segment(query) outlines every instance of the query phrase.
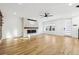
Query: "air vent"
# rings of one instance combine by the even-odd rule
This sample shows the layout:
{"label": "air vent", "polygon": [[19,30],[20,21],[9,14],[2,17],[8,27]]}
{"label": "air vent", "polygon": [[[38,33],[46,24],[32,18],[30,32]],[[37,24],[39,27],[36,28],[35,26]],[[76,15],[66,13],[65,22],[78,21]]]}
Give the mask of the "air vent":
{"label": "air vent", "polygon": [[79,8],[79,5],[75,6]]}

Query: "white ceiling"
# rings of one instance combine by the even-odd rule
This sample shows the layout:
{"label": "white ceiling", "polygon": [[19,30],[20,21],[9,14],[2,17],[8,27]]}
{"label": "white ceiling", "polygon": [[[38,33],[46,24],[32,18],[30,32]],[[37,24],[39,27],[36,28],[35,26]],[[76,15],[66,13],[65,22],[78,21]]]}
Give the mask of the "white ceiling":
{"label": "white ceiling", "polygon": [[74,16],[79,15],[79,8],[74,7],[79,4],[77,3],[78,4],[74,4],[71,6],[70,7],[68,3],[29,3],[23,4],[25,3],[20,4],[16,3],[3,3],[1,4],[0,5],[0,9],[3,11],[5,16],[8,16],[15,15],[19,17],[24,16],[22,17],[31,18],[39,18],[40,14],[44,11],[51,13],[51,14],[55,16],[52,17],[56,17],[54,18],[62,16],[63,17],[70,17]]}

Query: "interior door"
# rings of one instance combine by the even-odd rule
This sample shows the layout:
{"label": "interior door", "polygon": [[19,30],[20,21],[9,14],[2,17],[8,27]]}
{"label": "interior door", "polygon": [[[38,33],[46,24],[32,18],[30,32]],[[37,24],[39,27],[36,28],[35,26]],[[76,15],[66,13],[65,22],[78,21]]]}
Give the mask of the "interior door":
{"label": "interior door", "polygon": [[71,19],[67,19],[66,21],[65,19],[65,25],[64,29],[65,33],[65,36],[72,36],[72,20]]}

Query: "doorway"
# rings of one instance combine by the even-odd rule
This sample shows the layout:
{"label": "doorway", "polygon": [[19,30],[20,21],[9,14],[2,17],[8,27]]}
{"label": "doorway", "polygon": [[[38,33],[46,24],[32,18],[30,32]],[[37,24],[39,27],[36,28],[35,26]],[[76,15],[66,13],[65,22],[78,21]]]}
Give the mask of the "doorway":
{"label": "doorway", "polygon": [[1,11],[0,12],[0,40],[2,37],[2,16],[3,18]]}
{"label": "doorway", "polygon": [[67,19],[63,22],[65,22],[64,27],[64,36],[72,36],[72,20],[71,19]]}

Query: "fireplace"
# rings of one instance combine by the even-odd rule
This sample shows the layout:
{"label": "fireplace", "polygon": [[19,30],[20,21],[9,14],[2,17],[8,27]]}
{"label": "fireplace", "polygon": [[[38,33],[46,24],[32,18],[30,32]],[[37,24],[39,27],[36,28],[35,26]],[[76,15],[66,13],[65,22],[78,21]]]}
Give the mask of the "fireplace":
{"label": "fireplace", "polygon": [[36,30],[27,30],[27,34],[29,34],[36,33]]}

